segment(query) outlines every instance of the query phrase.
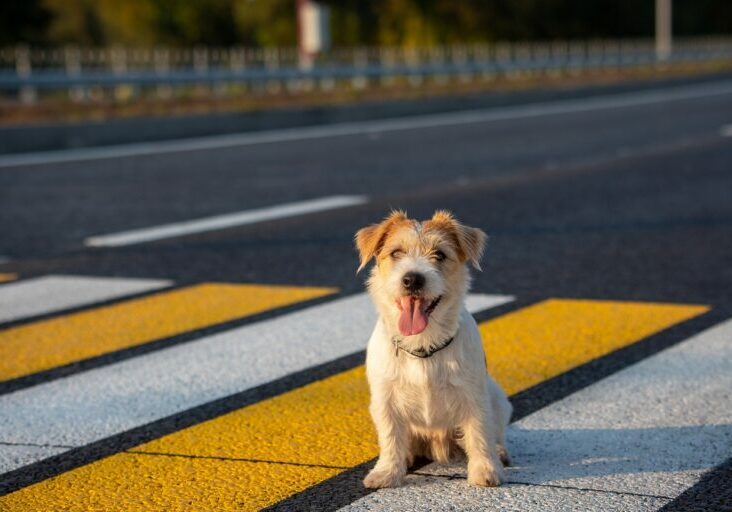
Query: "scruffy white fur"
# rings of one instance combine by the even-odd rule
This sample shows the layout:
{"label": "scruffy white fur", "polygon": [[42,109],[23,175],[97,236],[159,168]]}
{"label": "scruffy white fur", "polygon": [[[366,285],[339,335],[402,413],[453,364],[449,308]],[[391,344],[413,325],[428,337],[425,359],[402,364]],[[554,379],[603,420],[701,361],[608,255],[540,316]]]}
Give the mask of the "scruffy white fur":
{"label": "scruffy white fur", "polygon": [[[474,320],[463,304],[470,280],[466,262],[472,261],[477,267],[485,239],[482,231],[460,225],[448,212],[437,212],[431,220],[421,224],[408,218],[401,212],[393,212],[383,223],[359,230],[357,241],[363,267],[372,256],[377,261],[368,280],[368,288],[379,313],[379,319],[368,344],[366,365],[371,394],[370,411],[378,433],[380,455],[377,463],[363,482],[369,488],[393,487],[401,484],[415,456],[425,456],[444,463],[456,456],[467,455],[469,483],[482,486],[497,486],[504,480],[502,463],[510,463],[504,440],[504,431],[513,410],[505,394],[487,372],[482,342]],[[419,334],[403,337],[398,327],[399,309],[394,301],[406,293],[401,278],[409,271],[425,275],[423,296],[442,298],[430,316],[426,329]],[[392,339],[396,336],[403,340],[402,346],[410,349],[437,346],[454,335],[454,339],[450,345],[426,358],[420,358],[395,348]],[[433,252],[439,248],[446,261],[436,261]]]}

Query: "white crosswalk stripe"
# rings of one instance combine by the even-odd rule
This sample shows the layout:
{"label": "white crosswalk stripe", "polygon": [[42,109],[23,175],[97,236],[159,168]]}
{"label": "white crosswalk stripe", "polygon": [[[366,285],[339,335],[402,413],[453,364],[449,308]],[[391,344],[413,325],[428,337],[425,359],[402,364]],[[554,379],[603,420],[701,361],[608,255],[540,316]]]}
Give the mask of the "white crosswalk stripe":
{"label": "white crosswalk stripe", "polygon": [[163,288],[173,283],[163,280],[52,275],[6,284],[0,287],[0,322],[7,322],[91,304],[98,302]]}

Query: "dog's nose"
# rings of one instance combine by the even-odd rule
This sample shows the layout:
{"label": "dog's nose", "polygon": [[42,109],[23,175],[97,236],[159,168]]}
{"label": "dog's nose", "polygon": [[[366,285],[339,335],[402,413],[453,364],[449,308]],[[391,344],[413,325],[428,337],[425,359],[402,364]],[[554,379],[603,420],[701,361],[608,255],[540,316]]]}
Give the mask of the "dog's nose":
{"label": "dog's nose", "polygon": [[415,272],[408,272],[403,276],[402,281],[403,284],[406,289],[411,292],[414,292],[422,289],[425,283],[425,278],[422,274]]}

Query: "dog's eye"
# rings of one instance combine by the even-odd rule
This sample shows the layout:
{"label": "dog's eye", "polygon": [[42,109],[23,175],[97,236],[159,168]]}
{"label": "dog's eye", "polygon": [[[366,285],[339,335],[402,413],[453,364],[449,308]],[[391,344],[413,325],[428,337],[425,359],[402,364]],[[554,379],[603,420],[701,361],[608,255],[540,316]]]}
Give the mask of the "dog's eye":
{"label": "dog's eye", "polygon": [[405,252],[399,249],[396,249],[390,253],[390,256],[395,259],[397,259],[403,256]]}
{"label": "dog's eye", "polygon": [[439,262],[440,262],[446,259],[446,256],[444,252],[437,250],[439,251],[435,251],[432,255],[432,258]]}

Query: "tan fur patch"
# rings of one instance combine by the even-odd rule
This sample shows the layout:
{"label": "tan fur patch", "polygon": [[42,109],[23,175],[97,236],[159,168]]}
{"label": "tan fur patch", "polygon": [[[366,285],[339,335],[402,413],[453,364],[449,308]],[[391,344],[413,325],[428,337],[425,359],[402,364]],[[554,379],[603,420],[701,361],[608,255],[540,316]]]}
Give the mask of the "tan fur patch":
{"label": "tan fur patch", "polygon": [[404,211],[396,210],[390,213],[381,223],[373,224],[362,229],[357,232],[355,238],[356,246],[359,252],[360,260],[360,265],[358,271],[362,270],[370,260],[371,258],[378,257],[386,239],[390,232],[400,226],[409,225],[411,222]]}
{"label": "tan fur patch", "polygon": [[445,236],[452,240],[458,252],[461,262],[470,261],[475,268],[480,270],[480,259],[482,256],[487,238],[486,234],[480,229],[466,226],[458,222],[451,213],[445,210],[438,210],[434,214],[431,220],[425,222],[424,225],[426,231],[432,230],[441,232]]}

